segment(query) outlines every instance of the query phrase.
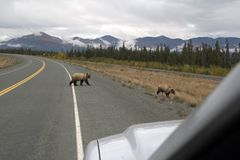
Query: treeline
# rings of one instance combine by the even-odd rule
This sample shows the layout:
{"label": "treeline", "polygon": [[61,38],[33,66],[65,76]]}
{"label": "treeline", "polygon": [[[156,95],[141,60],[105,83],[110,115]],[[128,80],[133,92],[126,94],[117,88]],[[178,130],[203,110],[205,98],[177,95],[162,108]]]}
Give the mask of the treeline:
{"label": "treeline", "polygon": [[33,50],[30,48],[9,48],[5,49],[0,49],[0,53],[16,54],[29,55],[37,55],[42,56],[47,55],[45,56],[50,56],[58,54],[58,52],[52,51],[41,51]]}
{"label": "treeline", "polygon": [[221,48],[217,40],[214,48],[209,45],[204,43],[200,46],[194,48],[191,41],[185,43],[181,52],[171,51],[169,47],[165,45],[159,46],[155,49],[148,49],[145,47],[141,49],[131,49],[133,48],[127,49],[124,44],[124,42],[122,47],[118,48],[113,47],[103,48],[100,46],[99,48],[89,47],[85,50],[80,51],[74,48],[67,52],[68,57],[81,57],[90,58],[99,57],[110,58],[118,60],[138,61],[147,62],[158,62],[170,65],[183,65],[187,64],[191,66],[197,66],[204,67],[217,66],[225,68],[231,68],[235,64],[240,61],[240,43],[239,45],[239,49],[235,48],[235,52],[230,52],[229,44],[226,39],[226,44],[224,48]]}
{"label": "treeline", "polygon": [[204,67],[216,66],[224,68],[230,68],[238,62],[240,61],[240,43],[238,49],[236,47],[234,52],[230,52],[229,44],[227,40],[224,48],[221,48],[217,40],[214,48],[209,45],[204,43],[198,47],[193,47],[192,42],[185,43],[181,52],[171,51],[169,47],[165,45],[158,46],[155,50],[144,47],[140,49],[135,48],[135,49],[129,48],[131,49],[125,48],[124,42],[121,48],[112,47],[104,48],[101,46],[98,48],[96,48],[89,46],[85,49],[73,48],[71,50],[64,52],[65,51],[57,52],[36,51],[29,49],[25,49],[21,48],[17,49],[1,49],[0,52],[3,53],[24,54],[33,55],[54,56],[56,57],[58,56],[66,58],[83,57],[88,59],[91,58],[109,58],[117,60],[135,61],[144,62],[155,62],[165,64],[172,66],[180,66],[184,65]]}

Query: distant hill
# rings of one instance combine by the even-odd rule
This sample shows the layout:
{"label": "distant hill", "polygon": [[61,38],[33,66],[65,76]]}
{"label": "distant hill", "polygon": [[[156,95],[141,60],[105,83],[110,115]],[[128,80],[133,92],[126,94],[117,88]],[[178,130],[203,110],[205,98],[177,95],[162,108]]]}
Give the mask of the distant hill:
{"label": "distant hill", "polygon": [[71,49],[72,45],[72,44],[69,43],[62,40],[62,39],[52,36],[49,35],[43,32],[39,32],[39,33],[27,35],[17,38],[11,39],[7,41],[0,42],[0,48],[21,48],[19,47],[26,48],[30,48],[34,50],[40,50],[53,51],[66,50]]}
{"label": "distant hill", "polygon": [[143,48],[144,46],[148,48],[156,48],[157,46],[166,45],[170,48],[173,49],[171,48],[176,48],[178,46],[182,45],[185,41],[181,39],[172,39],[165,36],[161,36],[157,37],[149,37],[137,38],[136,41],[136,46],[140,48]]}
{"label": "distant hill", "polygon": [[239,47],[240,39],[240,38],[232,37],[222,37],[214,39],[209,37],[197,37],[199,38],[194,38],[190,39],[192,40],[192,44],[195,46],[198,46],[202,44],[203,43],[205,43],[213,47],[215,46],[217,40],[219,44],[222,48],[225,46],[226,42],[227,39],[228,41],[230,49],[231,48],[236,48],[236,47],[238,48]]}
{"label": "distant hill", "polygon": [[[105,48],[111,46],[120,47],[125,41],[126,47],[131,48],[129,47],[136,48],[134,47],[141,48],[145,47],[150,48],[155,48],[158,46],[164,45],[168,46],[172,50],[176,49],[180,51],[185,43],[190,41],[189,40],[185,40],[177,38],[178,39],[173,39],[165,36],[151,37],[145,37],[133,39],[134,40],[124,41],[118,38],[108,35],[93,39],[88,38],[74,37],[68,40],[64,40],[57,37],[52,36],[43,32],[33,34],[27,35],[21,37],[15,38],[5,41],[0,42],[0,48],[30,48],[34,50],[58,51],[63,50],[69,50],[73,47],[86,48],[87,46],[100,47],[100,45]],[[220,37],[215,39],[208,37],[197,37],[191,39],[192,43],[194,47],[199,46],[203,43],[205,43],[213,47],[214,47],[217,40],[222,48],[225,46],[226,39],[228,41],[231,49],[238,48],[240,42],[240,38],[234,37]]]}

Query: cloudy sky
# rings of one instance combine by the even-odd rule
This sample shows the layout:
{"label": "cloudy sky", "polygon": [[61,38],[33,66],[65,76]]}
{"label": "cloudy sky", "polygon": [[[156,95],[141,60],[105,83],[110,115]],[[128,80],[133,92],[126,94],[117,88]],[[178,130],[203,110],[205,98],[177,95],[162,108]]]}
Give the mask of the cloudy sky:
{"label": "cloudy sky", "polygon": [[165,35],[174,38],[183,38],[185,39],[198,36],[209,36],[213,37],[224,36],[235,36],[240,37],[240,0],[0,0],[0,40],[8,39],[14,37],[26,34],[38,32],[42,31],[59,37],[66,38],[73,36],[90,37],[94,38],[100,36],[108,34],[124,39],[147,36],[154,36]]}

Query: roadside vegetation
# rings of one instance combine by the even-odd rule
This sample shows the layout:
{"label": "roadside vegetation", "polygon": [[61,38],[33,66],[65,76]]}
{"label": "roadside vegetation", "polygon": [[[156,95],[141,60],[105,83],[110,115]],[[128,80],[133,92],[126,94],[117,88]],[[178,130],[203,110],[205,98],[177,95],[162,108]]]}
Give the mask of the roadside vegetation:
{"label": "roadside vegetation", "polygon": [[13,57],[12,56],[0,55],[0,69],[2,69],[8,67],[17,63],[16,59]]}
{"label": "roadside vegetation", "polygon": [[[112,64],[123,65],[133,67],[159,69],[173,71],[190,73],[194,73],[208,75],[221,76],[225,76],[230,70],[230,68],[224,68],[217,66],[212,65],[208,67],[192,66],[187,64],[183,65],[180,65],[172,66],[168,64],[164,64],[157,62],[150,62],[136,61],[118,60],[113,59],[109,58],[88,58],[90,59],[82,58],[76,58],[71,58],[72,60],[77,59],[82,61],[95,62],[101,63]],[[59,55],[58,56],[54,56],[54,58],[62,59],[68,59],[66,58],[61,58],[64,56]]]}

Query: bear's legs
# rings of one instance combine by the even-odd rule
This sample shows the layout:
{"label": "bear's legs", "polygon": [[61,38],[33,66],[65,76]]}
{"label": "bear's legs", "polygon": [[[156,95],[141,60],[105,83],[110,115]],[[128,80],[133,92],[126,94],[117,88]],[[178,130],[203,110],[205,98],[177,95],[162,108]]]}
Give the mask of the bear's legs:
{"label": "bear's legs", "polygon": [[85,80],[81,80],[80,83],[81,87],[82,85],[82,84],[84,81]]}
{"label": "bear's legs", "polygon": [[86,84],[90,86],[89,81],[88,83],[88,79],[85,80]]}
{"label": "bear's legs", "polygon": [[165,92],[166,96],[169,97],[170,92]]}
{"label": "bear's legs", "polygon": [[69,84],[71,86],[72,83],[74,83],[74,86],[77,86],[77,81],[73,80],[71,80]]}
{"label": "bear's legs", "polygon": [[77,81],[72,82],[74,83],[74,86],[77,86]]}
{"label": "bear's legs", "polygon": [[69,84],[70,87],[73,82],[73,80],[71,80]]}

